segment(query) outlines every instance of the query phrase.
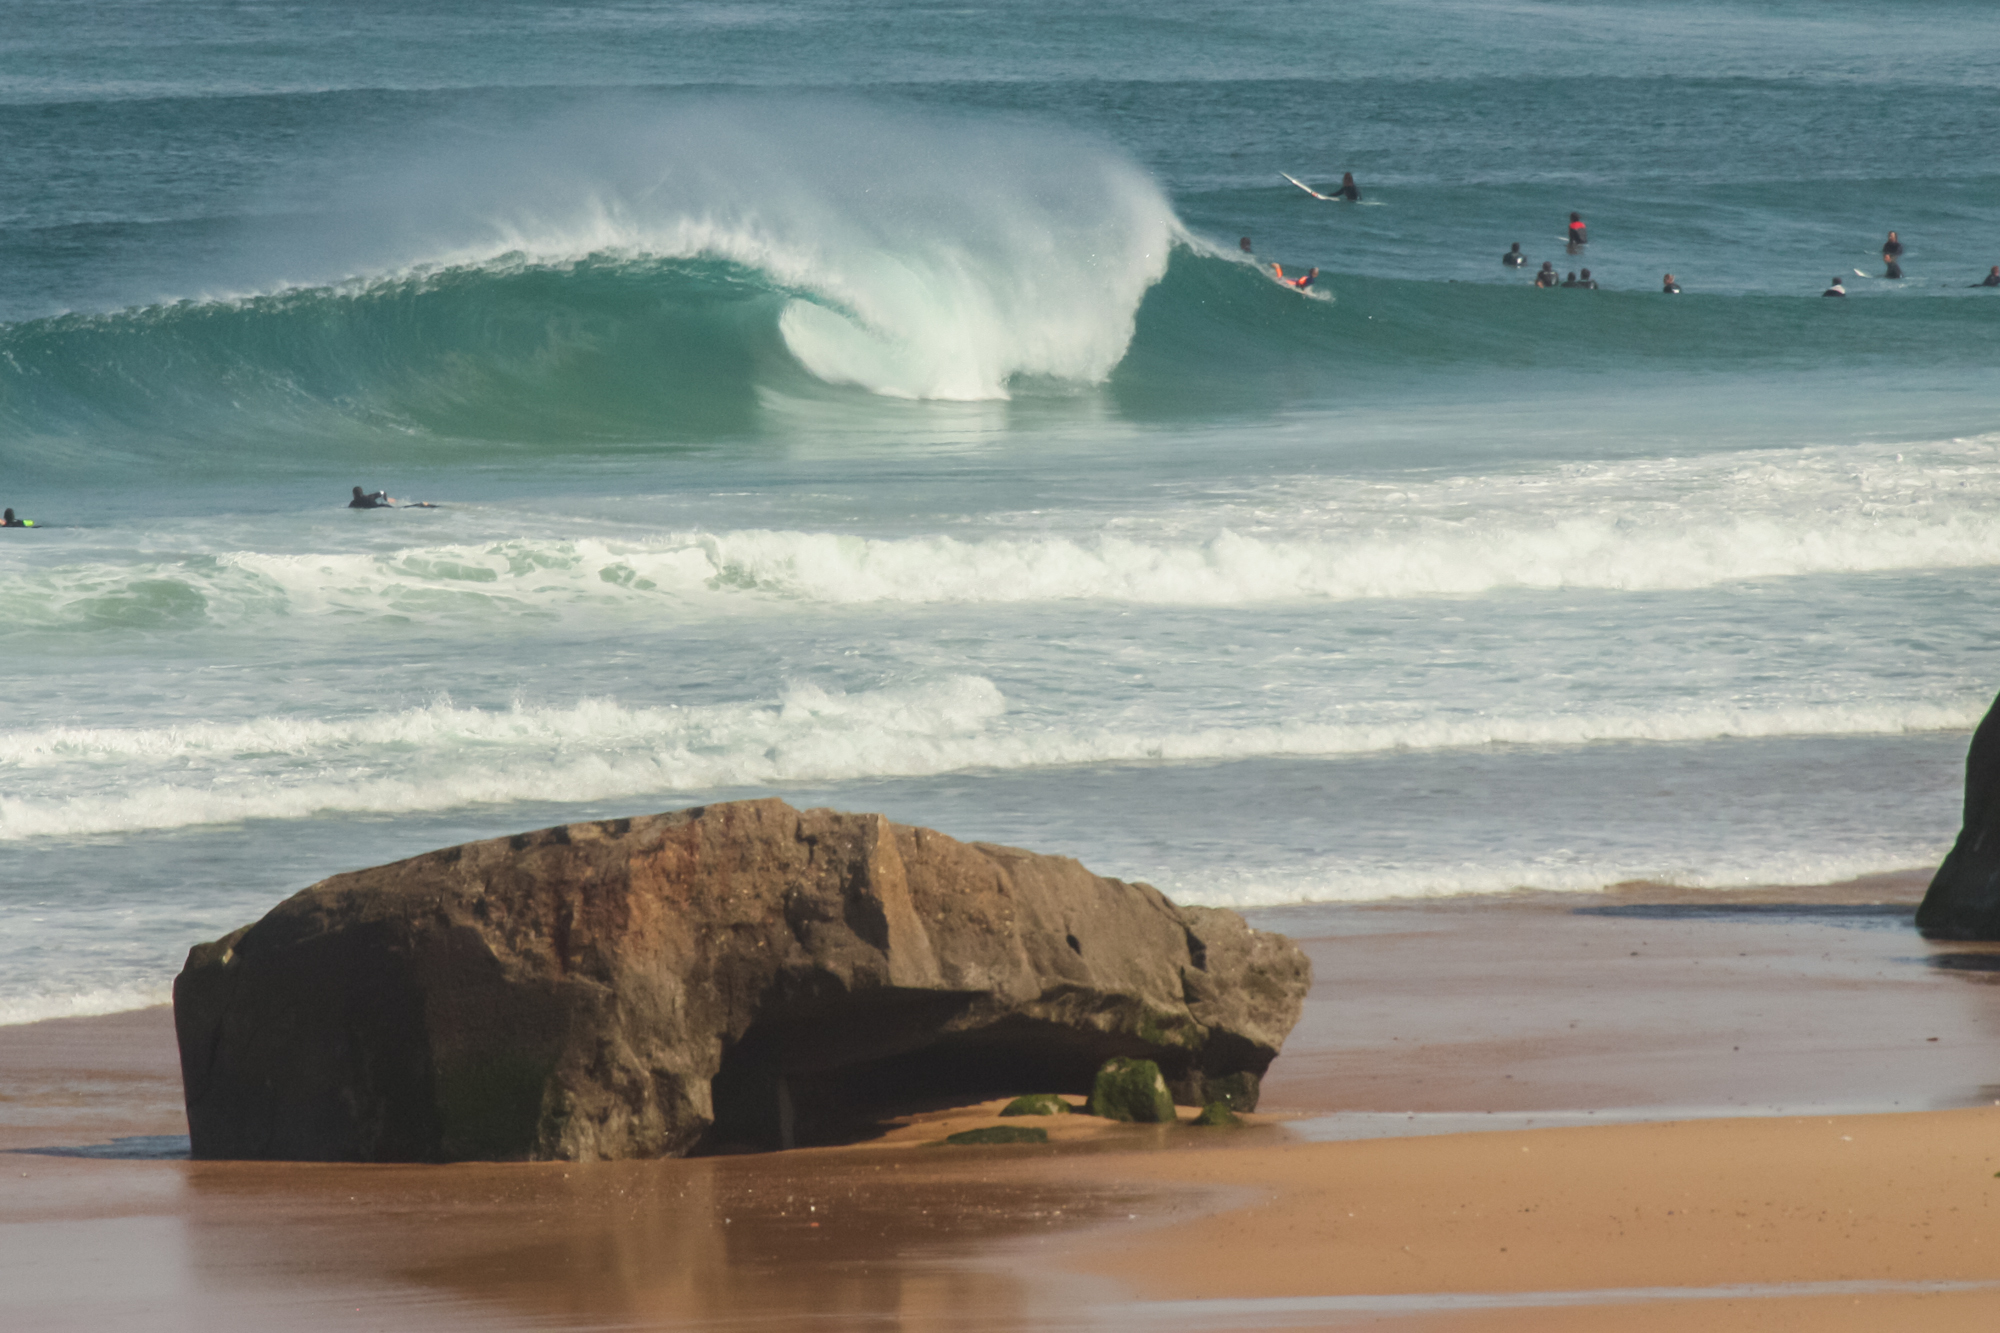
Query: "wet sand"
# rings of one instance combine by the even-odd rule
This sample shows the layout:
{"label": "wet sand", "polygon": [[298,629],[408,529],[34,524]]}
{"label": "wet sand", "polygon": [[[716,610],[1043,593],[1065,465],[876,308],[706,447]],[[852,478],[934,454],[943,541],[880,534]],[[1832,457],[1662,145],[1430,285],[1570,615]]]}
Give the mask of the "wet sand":
{"label": "wet sand", "polygon": [[[1244,1328],[1544,1329],[1993,1327],[2000,1302],[2000,984],[2000,950],[1926,946],[1907,924],[1921,875],[1726,899],[1639,887],[1608,895],[1285,911],[1258,920],[1302,938],[1319,972],[1309,1010],[1267,1083],[1264,1123],[1246,1131],[1104,1126],[1079,1116],[1047,1148],[963,1149],[929,1146],[950,1129],[990,1121],[991,1106],[916,1119],[869,1145],[692,1162],[376,1167],[187,1162],[170,1016],[163,1010],[0,1030],[0,1325],[30,1329],[691,1328]],[[1596,1120],[1728,1116],[1767,1109],[1818,1114],[1590,1125]],[[1532,1123],[1538,1128],[1471,1134],[1434,1131]]]}

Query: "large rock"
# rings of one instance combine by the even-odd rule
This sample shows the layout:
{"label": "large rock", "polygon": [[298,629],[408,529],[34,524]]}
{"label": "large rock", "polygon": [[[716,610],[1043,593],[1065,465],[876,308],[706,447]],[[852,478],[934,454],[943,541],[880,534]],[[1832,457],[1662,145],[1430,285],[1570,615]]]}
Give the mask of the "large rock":
{"label": "large rock", "polygon": [[1149,886],[1096,877],[1073,860],[954,839],[887,820],[762,800],[563,827],[455,847],[319,882],[219,942],[196,946],[175,985],[175,1012],[194,1156],[328,1160],[588,1159],[657,1156],[836,1139],[899,1107],[1028,1091],[1087,1092],[1106,1058],[1143,1057],[1160,1065],[1178,1101],[1199,1106],[1216,1087],[1242,1106],[1299,1015],[1310,977],[1306,957],[1284,937],[1250,930],[1234,912],[1178,908]]}
{"label": "large rock", "polygon": [[1956,842],[1932,880],[1915,921],[1926,937],[1967,940],[2000,940],[2000,698],[1996,700],[1975,732],[1968,752],[1962,829]]}

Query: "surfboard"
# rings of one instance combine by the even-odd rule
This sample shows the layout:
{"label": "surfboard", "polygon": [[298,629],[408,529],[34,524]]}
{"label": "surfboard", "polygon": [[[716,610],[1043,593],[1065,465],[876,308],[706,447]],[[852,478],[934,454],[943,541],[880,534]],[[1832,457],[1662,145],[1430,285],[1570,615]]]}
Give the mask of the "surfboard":
{"label": "surfboard", "polygon": [[1329,196],[1314,190],[1302,182],[1286,173],[1280,172],[1281,176],[1316,199],[1330,202],[1335,201],[1333,196]]}

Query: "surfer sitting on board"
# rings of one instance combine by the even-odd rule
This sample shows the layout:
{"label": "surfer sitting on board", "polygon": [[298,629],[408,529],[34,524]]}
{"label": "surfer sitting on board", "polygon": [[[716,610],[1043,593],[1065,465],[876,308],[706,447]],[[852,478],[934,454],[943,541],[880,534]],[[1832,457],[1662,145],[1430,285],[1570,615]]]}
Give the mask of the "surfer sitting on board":
{"label": "surfer sitting on board", "polygon": [[1586,267],[1581,270],[1578,286],[1585,289],[1597,290],[1599,285],[1591,276],[1590,270]]}
{"label": "surfer sitting on board", "polygon": [[1970,285],[1977,287],[2000,287],[2000,265],[1995,265],[1990,268],[1989,272],[1981,282]]}
{"label": "surfer sitting on board", "polygon": [[1662,294],[1681,294],[1681,289],[1671,273],[1666,273],[1663,278]]}
{"label": "surfer sitting on board", "polygon": [[1361,195],[1352,173],[1343,173],[1342,184],[1333,194],[1333,198],[1349,202],[1359,202]]}
{"label": "surfer sitting on board", "polygon": [[1552,261],[1545,261],[1541,269],[1534,275],[1534,285],[1538,288],[1554,288],[1560,285],[1560,277],[1553,268]]}
{"label": "surfer sitting on board", "polygon": [[1832,279],[1829,287],[1822,292],[1822,297],[1829,297],[1844,298],[1848,295],[1844,288],[1842,278],[1836,274]]}
{"label": "surfer sitting on board", "polygon": [[1567,252],[1571,254],[1579,254],[1588,242],[1586,225],[1577,212],[1571,212],[1567,230]]}
{"label": "surfer sitting on board", "polygon": [[1509,252],[1503,255],[1502,265],[1516,268],[1525,266],[1527,258],[1521,251],[1520,242],[1514,242]]}
{"label": "surfer sitting on board", "polygon": [[1316,280],[1318,271],[1317,267],[1312,267],[1304,276],[1297,278],[1288,278],[1284,275],[1281,265],[1274,261],[1272,265],[1277,280],[1286,285],[1299,290],[1305,290],[1310,288]]}

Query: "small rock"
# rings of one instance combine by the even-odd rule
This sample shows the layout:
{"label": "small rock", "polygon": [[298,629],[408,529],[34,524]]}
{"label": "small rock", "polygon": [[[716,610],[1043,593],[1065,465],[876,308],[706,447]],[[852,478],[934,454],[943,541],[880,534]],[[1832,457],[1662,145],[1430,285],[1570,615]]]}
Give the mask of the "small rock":
{"label": "small rock", "polygon": [[1048,1142],[1047,1130],[1037,1127],[1015,1126],[991,1126],[958,1132],[947,1136],[943,1142],[952,1145],[992,1145]]}
{"label": "small rock", "polygon": [[1041,1116],[1070,1114],[1073,1110],[1066,1100],[1053,1094],[1027,1094],[1015,1098],[998,1113],[1002,1116]]}
{"label": "small rock", "polygon": [[1087,1108],[1088,1113],[1117,1121],[1146,1123],[1171,1123],[1175,1121],[1174,1105],[1159,1068],[1152,1060],[1115,1058],[1105,1062],[1098,1070]]}
{"label": "small rock", "polygon": [[1224,1101],[1214,1101],[1205,1106],[1193,1120],[1192,1125],[1202,1127],[1236,1127],[1242,1124],[1241,1118]]}

